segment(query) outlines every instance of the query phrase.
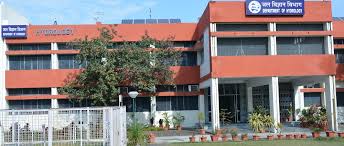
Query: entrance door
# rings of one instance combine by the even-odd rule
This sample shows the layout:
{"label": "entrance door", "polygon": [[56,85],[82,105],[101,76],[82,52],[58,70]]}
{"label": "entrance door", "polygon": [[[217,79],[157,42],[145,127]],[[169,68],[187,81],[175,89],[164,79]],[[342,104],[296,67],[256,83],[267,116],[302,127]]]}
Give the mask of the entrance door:
{"label": "entrance door", "polygon": [[236,123],[238,123],[240,120],[240,85],[238,84],[220,84],[219,87],[219,98],[220,114],[220,118],[221,124]]}

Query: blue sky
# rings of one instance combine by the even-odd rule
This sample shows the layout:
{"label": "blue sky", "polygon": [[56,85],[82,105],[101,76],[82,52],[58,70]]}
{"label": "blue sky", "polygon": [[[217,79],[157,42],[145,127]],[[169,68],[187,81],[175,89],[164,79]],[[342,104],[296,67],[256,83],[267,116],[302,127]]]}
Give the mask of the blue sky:
{"label": "blue sky", "polygon": [[[204,10],[209,0],[3,0],[7,6],[8,5],[29,19],[32,24],[52,24],[55,17],[59,24],[72,24],[95,23],[95,18],[99,17],[99,20],[104,23],[120,23],[122,19],[132,19],[149,18],[149,7],[152,11],[152,18],[180,18],[184,22],[196,22]],[[344,9],[341,7],[344,6],[344,0],[332,0],[333,4],[333,16],[339,17],[340,16],[344,17]]]}

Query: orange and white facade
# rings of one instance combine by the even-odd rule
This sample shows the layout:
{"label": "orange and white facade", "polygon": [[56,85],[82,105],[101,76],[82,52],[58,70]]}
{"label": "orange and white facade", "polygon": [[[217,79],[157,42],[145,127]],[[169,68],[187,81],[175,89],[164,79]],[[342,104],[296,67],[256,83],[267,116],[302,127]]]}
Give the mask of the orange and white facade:
{"label": "orange and white facade", "polygon": [[[287,117],[287,109],[292,108],[294,112],[294,119],[298,119],[299,111],[313,104],[325,106],[328,112],[329,128],[333,130],[338,130],[338,123],[344,122],[344,90],[344,66],[340,64],[340,58],[344,53],[339,50],[344,48],[344,21],[332,19],[331,1],[325,0],[305,0],[304,15],[300,16],[249,16],[245,14],[245,0],[230,1],[210,1],[198,23],[138,24],[117,24],[113,26],[120,37],[113,40],[116,44],[126,41],[138,41],[146,33],[152,37],[162,39],[174,36],[175,48],[183,52],[183,63],[179,66],[170,67],[175,72],[174,79],[177,87],[157,85],[157,95],[153,97],[138,97],[138,103],[141,121],[149,122],[154,116],[154,123],[158,123],[162,113],[167,112],[171,114],[181,112],[186,118],[184,125],[193,126],[198,122],[197,113],[201,112],[206,115],[205,123],[211,123],[212,129],[221,128],[220,111],[224,109],[231,113],[233,123],[246,122],[249,113],[253,111],[254,107],[261,106],[267,108],[276,122],[283,122]],[[101,23],[82,25],[29,25],[25,18],[12,19],[6,16],[1,8],[1,25],[27,25],[27,38],[15,39],[2,39],[0,53],[0,109],[12,108],[16,109],[37,108],[63,108],[72,106],[66,96],[58,94],[57,89],[63,86],[69,73],[77,72],[81,69],[73,63],[73,57],[79,51],[66,48],[65,43],[80,38],[98,36],[98,28],[109,26]],[[123,102],[130,106],[130,99],[125,97]],[[131,89],[122,87],[126,91]]]}

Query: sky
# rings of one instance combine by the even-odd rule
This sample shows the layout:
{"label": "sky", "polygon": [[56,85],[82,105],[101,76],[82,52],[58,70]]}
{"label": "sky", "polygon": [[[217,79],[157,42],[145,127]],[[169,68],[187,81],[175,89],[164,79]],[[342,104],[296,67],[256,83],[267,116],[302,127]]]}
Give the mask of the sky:
{"label": "sky", "polygon": [[[31,24],[53,24],[55,18],[59,24],[84,24],[95,23],[97,19],[103,23],[121,23],[121,19],[146,19],[150,17],[157,19],[166,18],[180,18],[184,22],[197,22],[199,17],[201,16],[209,0],[0,0],[23,15],[29,20]],[[344,0],[332,0],[333,14],[334,17],[344,17],[344,9],[341,7],[344,6]]]}

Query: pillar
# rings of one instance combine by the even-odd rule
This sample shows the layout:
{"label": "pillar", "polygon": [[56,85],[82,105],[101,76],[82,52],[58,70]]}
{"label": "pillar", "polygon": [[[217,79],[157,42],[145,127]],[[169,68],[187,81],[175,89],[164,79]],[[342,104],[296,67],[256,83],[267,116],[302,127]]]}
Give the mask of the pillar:
{"label": "pillar", "polygon": [[205,113],[205,96],[203,95],[199,95],[198,98],[198,102],[199,100],[198,104],[200,105],[198,105],[199,109],[199,112]]}
{"label": "pillar", "polygon": [[[51,99],[51,108],[59,108],[58,101],[57,99]],[[52,95],[58,95],[58,93],[57,88],[51,88],[51,91]]]}
{"label": "pillar", "polygon": [[[151,105],[150,118],[155,117],[153,118],[157,117],[156,114],[156,96],[151,96]],[[159,119],[154,119],[154,120],[153,124],[156,125],[156,122],[157,124]]]}
{"label": "pillar", "polygon": [[304,95],[302,91],[301,93],[301,89],[305,88],[302,86],[294,86],[294,104],[295,102],[294,106],[295,116],[295,120],[299,120],[299,114],[301,114],[297,112],[297,111],[301,112],[304,107]]}
{"label": "pillar", "polygon": [[[279,100],[279,88],[278,77],[271,77],[271,79],[269,81],[269,96],[270,114],[272,117],[275,123],[276,124],[280,122],[280,117]],[[275,132],[277,132],[276,129]]]}
{"label": "pillar", "polygon": [[247,93],[247,111],[248,113],[252,113],[254,109],[253,104],[253,98],[252,91],[252,87],[247,87],[247,91],[246,89]]}
{"label": "pillar", "polygon": [[220,124],[219,107],[219,101],[218,84],[218,78],[212,78],[211,81],[211,112],[212,126],[212,130],[215,131],[215,130],[220,128]]}
{"label": "pillar", "polygon": [[335,76],[331,75],[326,77],[325,78],[325,93],[326,107],[328,122],[329,130],[336,131],[338,131],[337,115],[336,90]]}

